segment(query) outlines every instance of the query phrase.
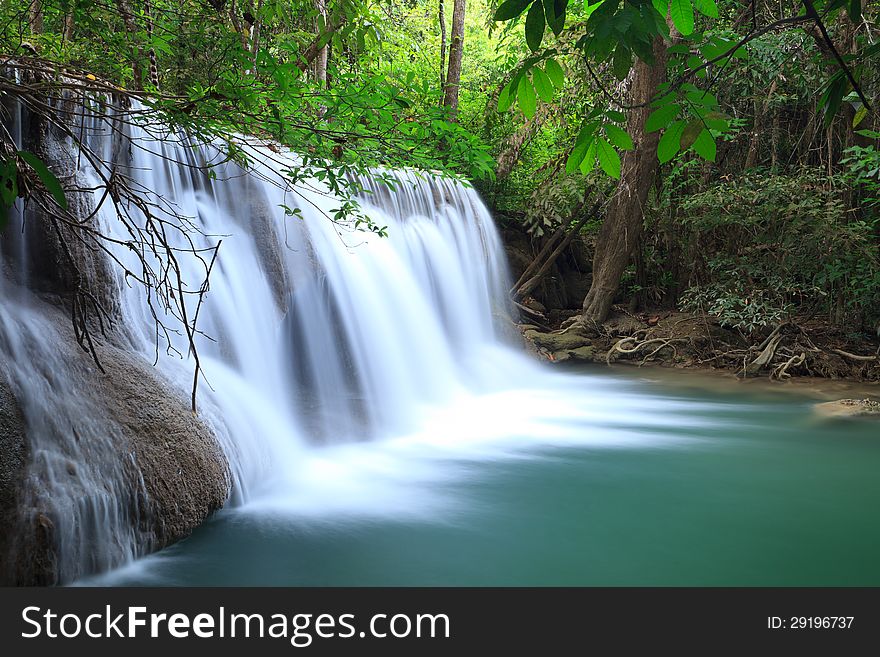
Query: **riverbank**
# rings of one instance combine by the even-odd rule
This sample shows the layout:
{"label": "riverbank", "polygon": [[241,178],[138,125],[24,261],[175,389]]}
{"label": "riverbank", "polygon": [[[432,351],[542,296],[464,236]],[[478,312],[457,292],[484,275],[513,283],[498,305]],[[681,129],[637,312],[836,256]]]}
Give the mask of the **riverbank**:
{"label": "riverbank", "polygon": [[801,321],[796,318],[768,328],[762,334],[748,336],[739,331],[723,327],[716,318],[706,315],[660,310],[636,314],[617,307],[606,322],[587,326],[574,313],[555,325],[524,320],[517,326],[530,351],[548,362],[630,363],[638,366],[657,365],[672,368],[722,371],[741,379],[765,379],[780,381],[802,378],[815,378],[861,382],[880,382],[880,352],[875,340],[843,334],[842,330],[813,319]]}

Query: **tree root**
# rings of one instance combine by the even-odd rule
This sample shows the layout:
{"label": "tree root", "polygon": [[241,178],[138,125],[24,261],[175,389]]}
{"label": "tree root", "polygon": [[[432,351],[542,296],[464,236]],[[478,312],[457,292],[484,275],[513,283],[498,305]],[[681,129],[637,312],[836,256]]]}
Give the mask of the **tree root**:
{"label": "tree root", "polygon": [[[880,351],[875,355],[861,355],[840,349],[826,342],[826,337],[815,329],[808,329],[790,320],[781,323],[749,346],[745,336],[728,332],[729,341],[725,341],[725,331],[719,331],[714,341],[700,332],[676,330],[686,322],[699,320],[702,316],[692,316],[656,326],[640,328],[624,338],[607,330],[598,337],[610,347],[605,355],[605,360],[608,365],[618,359],[628,359],[641,366],[651,361],[662,361],[683,366],[705,366],[730,370],[739,378],[763,376],[775,381],[783,381],[798,376],[811,376],[875,380],[880,379]],[[861,351],[873,348],[865,343],[853,351]]]}
{"label": "tree root", "polygon": [[[611,360],[615,353],[626,354],[633,354],[638,352],[650,345],[660,343],[658,347],[656,348],[642,360],[641,366],[661,350],[666,347],[671,347],[675,355],[678,352],[672,344],[674,342],[687,342],[687,339],[663,338],[646,339],[640,342],[636,336],[630,336],[618,340],[606,354],[606,364],[610,365]],[[630,348],[625,347],[624,345],[631,342],[635,345]]]}
{"label": "tree root", "polygon": [[831,351],[851,360],[863,362],[872,362],[880,360],[880,356],[875,355],[873,356],[864,356],[853,354],[849,352],[839,349],[831,349]]}
{"label": "tree root", "polygon": [[802,365],[806,358],[805,352],[802,352],[798,355],[793,355],[784,363],[776,367],[770,375],[770,379],[783,380],[792,377],[787,371],[789,367]]}

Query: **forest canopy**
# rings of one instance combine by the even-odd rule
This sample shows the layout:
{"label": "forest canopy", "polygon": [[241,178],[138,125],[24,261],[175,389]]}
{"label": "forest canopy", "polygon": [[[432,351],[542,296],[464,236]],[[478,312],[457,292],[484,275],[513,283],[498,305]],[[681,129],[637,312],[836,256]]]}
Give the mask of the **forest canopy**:
{"label": "forest canopy", "polygon": [[[0,13],[0,45],[10,67],[26,77],[1,79],[3,96],[25,95],[53,85],[84,94],[118,96],[137,101],[148,114],[207,139],[226,139],[235,158],[235,135],[250,135],[290,147],[303,158],[291,182],[317,177],[341,198],[337,220],[357,211],[357,174],[383,167],[410,167],[463,178],[476,185],[503,225],[527,234],[534,255],[557,258],[574,242],[584,244],[591,259],[589,290],[577,304],[585,322],[602,322],[619,302],[631,308],[666,307],[708,312],[743,333],[759,332],[795,315],[818,316],[851,333],[873,332],[880,318],[878,96],[880,49],[877,5],[859,0],[504,0],[404,0],[32,0],[28,3],[3,3]],[[2,200],[7,204],[26,189],[41,190],[63,205],[62,186],[36,155],[16,152],[11,134],[3,134]],[[551,262],[512,289],[516,302],[549,295]],[[383,232],[365,217],[365,227]]]}

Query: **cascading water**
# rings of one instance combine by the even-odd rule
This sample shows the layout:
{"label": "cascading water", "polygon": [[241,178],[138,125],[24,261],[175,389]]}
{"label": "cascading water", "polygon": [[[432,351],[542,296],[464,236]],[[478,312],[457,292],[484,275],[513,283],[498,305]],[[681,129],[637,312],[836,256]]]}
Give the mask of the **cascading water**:
{"label": "cascading water", "polygon": [[[189,318],[199,311],[197,342],[204,376],[199,393],[200,412],[219,438],[232,467],[234,501],[242,502],[259,489],[276,489],[302,474],[297,465],[309,445],[350,442],[405,432],[421,420],[425,409],[497,376],[485,368],[485,352],[498,349],[493,315],[505,312],[505,263],[493,223],[475,191],[458,182],[404,171],[394,173],[394,190],[364,181],[374,192],[363,197],[363,209],[378,226],[387,226],[388,238],[328,220],[340,202],[316,181],[298,186],[293,194],[281,172],[296,165],[296,156],[253,144],[244,147],[256,164],[248,175],[211,145],[194,145],[185,135],[117,120],[105,112],[85,111],[77,129],[98,160],[81,157],[69,142],[52,144],[77,165],[74,174],[81,189],[94,189],[98,229],[111,240],[106,264],[113,273],[121,325],[129,347],[186,391],[191,385],[193,363],[173,310],[158,318],[172,331],[157,331],[156,306],[131,279],[146,266],[161,270],[164,263],[139,245],[103,194],[104,180],[119,173],[167,225],[167,240],[175,253]],[[128,490],[124,473],[90,468],[112,451],[113,425],[78,395],[81,382],[51,346],[68,337],[30,308],[32,300],[27,273],[28,222],[20,200],[12,210],[0,283],[0,338],[10,379],[27,418],[34,454],[28,475],[39,480],[52,507],[59,559],[55,567],[62,581],[122,563],[143,552],[147,539],[136,531],[139,491]],[[218,254],[204,296],[197,293],[215,248]],[[144,213],[130,205],[125,209],[135,221],[146,221]],[[18,129],[28,121],[16,107]],[[298,217],[284,212],[298,207]]]}

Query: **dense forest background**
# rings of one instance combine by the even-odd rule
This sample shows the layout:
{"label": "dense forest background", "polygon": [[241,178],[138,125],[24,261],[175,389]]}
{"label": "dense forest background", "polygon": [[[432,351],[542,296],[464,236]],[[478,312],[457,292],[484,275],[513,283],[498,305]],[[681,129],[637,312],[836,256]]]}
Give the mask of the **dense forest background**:
{"label": "dense forest background", "polygon": [[[245,158],[235,145],[236,135],[251,135],[287,145],[303,157],[291,180],[321,179],[341,198],[336,220],[357,212],[358,174],[376,167],[412,167],[468,179],[479,189],[505,229],[525,236],[531,260],[515,271],[514,299],[537,320],[547,320],[549,273],[588,267],[579,297],[556,304],[574,307],[585,322],[603,322],[617,303],[632,313],[661,308],[712,314],[723,325],[758,343],[781,323],[817,321],[846,339],[865,339],[880,331],[880,122],[877,117],[880,64],[880,5],[858,0],[534,0],[414,0],[408,1],[330,0],[5,0],[0,11],[0,49],[19,76],[0,78],[0,93],[49,111],[35,99],[35,89],[53,85],[84,97],[137,99],[145,116],[154,116],[209,139],[227,141],[230,157]],[[63,186],[34,154],[16,152],[13,136],[3,131],[2,201],[47,191],[59,207],[64,205]],[[365,228],[384,231],[363,216]]]}

